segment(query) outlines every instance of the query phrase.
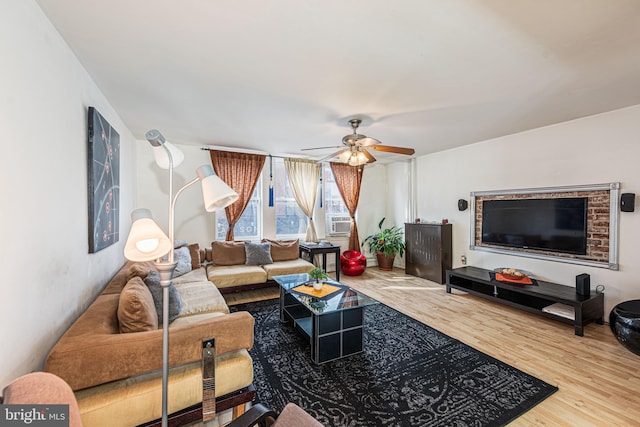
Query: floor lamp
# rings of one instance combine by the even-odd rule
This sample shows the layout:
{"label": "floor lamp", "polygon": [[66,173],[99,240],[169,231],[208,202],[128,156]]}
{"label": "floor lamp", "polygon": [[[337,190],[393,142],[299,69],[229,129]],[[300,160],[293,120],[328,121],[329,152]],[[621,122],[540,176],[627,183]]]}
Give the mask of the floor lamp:
{"label": "floor lamp", "polygon": [[[205,210],[211,212],[225,208],[234,202],[239,198],[238,194],[216,175],[210,165],[200,166],[196,171],[196,177],[173,194],[173,168],[179,164],[184,158],[182,152],[174,146],[167,142],[160,132],[154,129],[147,132],[146,138],[154,148],[154,156],[159,167],[169,170],[169,214],[168,237],[153,220],[149,209],[136,209],[131,213],[132,225],[125,247],[125,257],[132,261],[140,262],[153,260],[160,276],[160,283],[162,287],[163,302],[162,306],[163,316],[163,326],[162,385],[162,426],[166,427],[168,423],[168,399],[167,395],[168,387],[169,321],[169,288],[176,265],[174,258],[174,216],[175,206],[178,196],[188,187],[198,182],[201,184]],[[168,254],[167,260],[161,259]]]}

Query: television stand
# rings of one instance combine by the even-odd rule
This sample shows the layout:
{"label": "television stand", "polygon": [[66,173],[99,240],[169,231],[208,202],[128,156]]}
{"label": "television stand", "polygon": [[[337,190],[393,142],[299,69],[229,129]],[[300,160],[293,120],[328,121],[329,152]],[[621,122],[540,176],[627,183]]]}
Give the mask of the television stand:
{"label": "television stand", "polygon": [[[496,281],[491,279],[489,270],[468,266],[449,270],[447,270],[446,285],[446,292],[451,294],[451,288],[456,289],[503,304],[566,323],[573,324],[575,329],[575,335],[584,336],[584,326],[592,322],[604,325],[604,294],[592,292],[590,296],[578,295],[573,287],[537,280],[538,286],[511,284]],[[569,310],[561,311],[552,309],[556,307]],[[551,307],[555,304],[562,304]]]}

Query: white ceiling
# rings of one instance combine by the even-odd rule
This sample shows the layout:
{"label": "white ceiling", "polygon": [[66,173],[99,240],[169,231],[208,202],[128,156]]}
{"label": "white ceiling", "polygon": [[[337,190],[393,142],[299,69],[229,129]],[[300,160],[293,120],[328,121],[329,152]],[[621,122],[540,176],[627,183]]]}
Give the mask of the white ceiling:
{"label": "white ceiling", "polygon": [[[142,140],[147,129],[158,128],[168,140],[179,144],[216,145],[268,151],[273,154],[301,154],[300,148],[340,145],[342,137],[351,131],[348,118],[363,118],[360,133],[382,140],[385,144],[415,148],[417,156],[640,103],[640,1],[634,0],[339,0],[108,0],[37,0],[134,135]],[[403,156],[373,152],[381,162],[397,160]],[[335,150],[312,151],[319,158]]]}

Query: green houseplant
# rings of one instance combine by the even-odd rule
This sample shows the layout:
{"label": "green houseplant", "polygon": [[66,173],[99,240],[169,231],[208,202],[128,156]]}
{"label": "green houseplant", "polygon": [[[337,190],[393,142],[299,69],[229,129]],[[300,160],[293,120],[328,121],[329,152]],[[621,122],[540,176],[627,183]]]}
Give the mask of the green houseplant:
{"label": "green houseplant", "polygon": [[328,277],[327,273],[319,267],[315,267],[309,271],[308,274],[309,278],[314,280],[317,282],[327,279]]}
{"label": "green houseplant", "polygon": [[308,274],[309,278],[310,278],[316,282],[312,284],[315,290],[320,290],[322,289],[323,281],[329,278],[326,272],[318,267],[315,267],[309,271]]}
{"label": "green houseplant", "polygon": [[384,222],[386,218],[382,218],[378,225],[379,231],[365,238],[361,246],[368,245],[369,251],[376,254],[379,269],[388,271],[392,269],[396,254],[403,256],[406,249],[403,230],[397,226],[393,226],[389,228],[382,228]]}

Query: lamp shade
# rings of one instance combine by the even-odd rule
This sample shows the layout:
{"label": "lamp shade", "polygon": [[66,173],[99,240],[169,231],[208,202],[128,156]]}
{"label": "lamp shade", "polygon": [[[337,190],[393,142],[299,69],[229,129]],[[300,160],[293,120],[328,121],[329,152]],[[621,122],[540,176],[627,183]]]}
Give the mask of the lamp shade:
{"label": "lamp shade", "polygon": [[239,195],[220,178],[214,174],[212,167],[209,165],[204,165],[195,170],[201,182],[204,203],[206,211],[211,212],[222,209],[230,205],[239,199]]}
{"label": "lamp shade", "polygon": [[345,150],[338,156],[341,163],[348,163],[349,160],[352,155],[352,152],[347,150]]}
{"label": "lamp shade", "polygon": [[354,147],[350,150],[345,150],[338,156],[341,162],[349,164],[351,166],[359,166],[368,163],[369,160],[366,155],[362,152],[358,150]]}
{"label": "lamp shade", "polygon": [[163,169],[169,169],[170,167],[169,156],[171,156],[173,163],[173,167],[176,167],[182,163],[184,159],[184,155],[181,150],[180,150],[172,144],[166,141],[163,135],[156,129],[153,129],[148,131],[145,135],[146,138],[153,147],[154,158],[158,166]]}
{"label": "lamp shade", "polygon": [[168,253],[171,249],[171,243],[169,239],[152,218],[151,213],[148,209],[136,209],[131,213],[132,225],[125,246],[124,253],[125,257],[129,260],[138,262],[149,261],[157,259]]}
{"label": "lamp shade", "polygon": [[358,151],[357,153],[353,153],[351,157],[349,158],[348,163],[349,165],[354,166],[359,166],[367,163],[368,161],[367,157],[362,152]]}

